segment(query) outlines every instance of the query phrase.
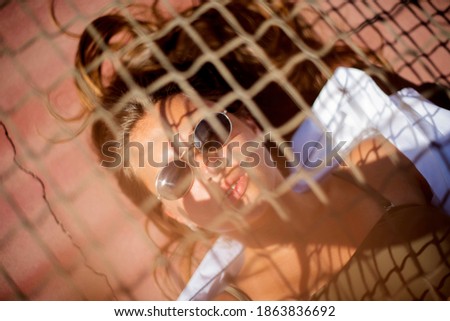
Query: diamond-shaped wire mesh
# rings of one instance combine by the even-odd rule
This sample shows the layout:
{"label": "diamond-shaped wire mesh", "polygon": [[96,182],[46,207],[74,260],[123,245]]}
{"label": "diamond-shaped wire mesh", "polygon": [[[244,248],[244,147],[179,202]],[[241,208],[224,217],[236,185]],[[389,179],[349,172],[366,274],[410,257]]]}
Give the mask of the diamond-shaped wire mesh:
{"label": "diamond-shaped wire mesh", "polygon": [[[90,74],[102,65],[104,84],[110,83],[116,71],[128,92],[125,98],[145,96],[173,83],[197,105],[205,107],[200,89],[189,79],[205,65],[213,65],[230,89],[213,99],[220,101],[214,108],[220,110],[237,100],[244,104],[264,132],[271,132],[273,144],[282,142],[306,119],[312,117],[311,106],[318,93],[301,92],[296,86],[297,77],[291,73],[301,61],[309,61],[313,71],[330,79],[335,67],[326,62],[336,42],[344,44],[358,60],[357,66],[376,64],[429,93],[428,82],[448,89],[450,82],[450,4],[446,1],[287,1],[288,13],[280,10],[282,1],[258,1],[258,11],[265,20],[255,31],[241,23],[227,6],[230,1],[213,1],[191,12],[197,1],[156,1],[166,21],[155,36],[143,21],[159,18],[150,14],[153,1],[130,1],[79,0],[58,0],[51,2],[18,0],[0,2],[1,75],[0,116],[2,128],[0,135],[0,298],[4,300],[148,300],[175,299],[218,235],[187,228],[167,253],[163,250],[171,238],[143,214],[160,209],[156,197],[147,198],[138,205],[123,193],[115,177],[116,173],[101,166],[91,140],[92,126],[96,120],[104,120],[116,132],[111,115],[98,109],[93,113],[86,113],[80,102],[74,82],[83,78],[74,65],[79,36],[94,18],[113,12],[121,15],[124,23],[137,33],[120,48],[114,48],[126,35],[117,33],[109,44],[97,37],[102,26],[86,28],[88,33],[104,51],[87,64],[86,69]],[[448,230],[432,232],[419,246],[415,243],[383,248],[386,253],[374,254],[370,246],[359,248],[350,264],[342,264],[342,260],[349,260],[348,249],[334,250],[342,267],[331,276],[324,266],[324,275],[305,272],[296,277],[286,273],[285,267],[276,263],[279,253],[270,245],[249,253],[245,267],[266,260],[272,271],[261,275],[257,282],[270,286],[274,282],[286,288],[279,296],[253,295],[248,269],[235,282],[254,299],[310,298],[317,299],[366,299],[391,298],[390,294],[401,293],[406,299],[443,299],[442,294],[449,292],[448,268],[436,288],[413,292],[425,281],[416,277],[421,274],[420,257],[436,251],[448,267]],[[182,36],[200,55],[191,63],[187,57],[166,56],[167,50],[158,40],[176,30],[183,30]],[[166,70],[154,83],[142,85],[133,73],[143,62],[126,63],[133,51],[142,50],[140,59],[154,59]],[[217,27],[234,33],[220,44],[206,38],[194,21],[212,9],[220,21]],[[249,84],[238,77],[241,70],[232,70],[226,58],[236,50],[244,51],[261,72]],[[324,46],[317,46],[296,36],[288,20],[299,16],[323,39]],[[269,42],[260,41],[269,30],[279,31],[296,53],[283,56],[284,48],[280,48],[275,58]],[[316,198],[326,203],[327,194],[313,178],[300,175],[285,180],[285,188],[291,189],[301,178],[305,179]],[[294,258],[300,262],[313,261],[324,249],[321,245]],[[281,219],[289,219],[289,214],[268,190],[262,194],[277,208]],[[273,108],[277,100],[291,104],[287,111],[264,108],[264,103]],[[392,79],[381,78],[381,83],[392,90]],[[348,227],[336,224],[342,233],[350,233]],[[450,168],[450,162],[442,151],[443,164]],[[272,86],[279,97],[265,93]],[[449,201],[448,192],[441,200],[442,205]],[[94,93],[82,87],[88,98]],[[178,59],[188,65],[172,63]],[[448,144],[432,146],[445,149]]]}

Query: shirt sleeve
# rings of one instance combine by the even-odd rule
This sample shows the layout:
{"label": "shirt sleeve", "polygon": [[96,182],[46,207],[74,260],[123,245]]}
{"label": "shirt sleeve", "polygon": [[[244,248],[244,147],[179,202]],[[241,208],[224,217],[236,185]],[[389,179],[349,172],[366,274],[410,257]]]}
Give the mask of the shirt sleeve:
{"label": "shirt sleeve", "polygon": [[[377,85],[371,77],[362,71],[357,69],[340,67],[325,85],[312,107],[314,117],[306,120],[300,127],[293,137],[293,151],[305,158],[305,146],[312,141],[320,142],[323,148],[308,155],[308,159],[314,161],[321,158],[324,162],[322,166],[312,168],[303,162],[293,172],[303,171],[305,175],[317,180],[321,178],[335,166],[336,162],[325,162],[329,156],[328,152],[341,143],[343,156],[350,151],[362,140],[378,134],[382,135],[401,151],[404,155],[410,159],[429,184],[434,194],[433,199],[433,204],[442,207],[446,213],[450,215],[450,112],[431,103],[414,90],[409,88],[404,89],[391,96],[387,96]],[[295,189],[300,192],[308,187],[306,180],[300,180]]]}

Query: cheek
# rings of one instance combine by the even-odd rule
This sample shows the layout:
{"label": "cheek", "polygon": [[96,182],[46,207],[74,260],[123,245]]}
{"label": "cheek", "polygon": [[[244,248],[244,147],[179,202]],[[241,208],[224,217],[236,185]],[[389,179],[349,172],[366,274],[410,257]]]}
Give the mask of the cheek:
{"label": "cheek", "polygon": [[211,199],[210,192],[206,189],[204,185],[200,183],[198,179],[195,179],[191,188],[188,194],[188,197],[186,197],[189,201],[193,201],[197,203],[204,202],[205,202]]}
{"label": "cheek", "polygon": [[181,224],[185,225],[193,229],[198,227],[198,224],[193,220],[191,218],[188,214],[184,209],[180,201],[174,201],[170,202],[163,202],[163,206],[164,214],[170,217],[175,220]]}
{"label": "cheek", "polygon": [[173,218],[179,222],[184,223],[189,222],[185,225],[190,225],[194,224],[206,228],[215,219],[214,215],[220,215],[221,209],[220,203],[212,197],[213,191],[205,187],[202,183],[195,179],[189,192],[181,199],[173,201],[163,201],[163,203],[166,214]]}
{"label": "cheek", "polygon": [[253,187],[252,191],[257,191],[261,192],[264,190],[272,191],[276,187],[280,174],[278,169],[272,159],[269,151],[263,145],[263,143],[259,143],[257,148],[252,147],[246,148],[243,154],[247,156],[245,160],[239,164],[243,167],[250,177],[250,186]]}
{"label": "cheek", "polygon": [[220,191],[216,191],[218,196],[214,198],[215,190],[212,188],[207,188],[200,182],[196,178],[190,191],[180,202],[185,214],[194,222],[202,227],[207,228],[221,215],[222,209],[220,198],[221,198]]}
{"label": "cheek", "polygon": [[[229,223],[224,220],[225,215],[224,214],[225,209],[220,198],[216,199],[211,196],[211,191],[198,182],[195,181],[192,190],[184,198],[173,203],[177,204],[171,204],[171,208],[174,213],[188,219],[191,222],[198,226],[210,231],[219,232],[229,229]],[[221,197],[223,198],[223,193]]]}

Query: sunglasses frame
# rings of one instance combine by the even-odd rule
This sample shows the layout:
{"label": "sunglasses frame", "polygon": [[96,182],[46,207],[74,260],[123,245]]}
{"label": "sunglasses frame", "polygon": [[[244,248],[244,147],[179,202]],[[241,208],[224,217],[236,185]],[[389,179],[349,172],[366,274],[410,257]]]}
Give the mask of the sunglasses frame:
{"label": "sunglasses frame", "polygon": [[[221,148],[228,142],[231,135],[233,129],[233,125],[231,121],[231,120],[227,114],[227,110],[222,112],[218,112],[211,115],[217,116],[216,117],[216,121],[221,121],[217,119],[218,114],[219,115],[223,115],[227,120],[229,124],[229,128],[230,128],[227,136],[223,143],[220,143],[221,147],[216,150],[218,150]],[[197,130],[202,123],[205,122],[211,127],[212,127],[208,120],[207,119],[206,121],[207,117],[204,117],[198,122],[194,128],[193,132],[194,134],[194,147],[200,151],[201,153],[205,152],[203,151],[203,147],[207,142],[203,142],[201,146],[197,146],[196,141],[195,141],[197,136],[196,133]],[[224,127],[222,123],[221,122],[221,126]]]}
{"label": "sunglasses frame", "polygon": [[[155,187],[158,194],[157,197],[160,201],[162,199],[169,200],[176,200],[181,198],[185,196],[189,192],[192,187],[194,180],[194,175],[192,167],[186,162],[182,160],[183,156],[189,151],[184,151],[178,159],[173,160],[170,162],[163,168],[158,172],[155,182]],[[190,171],[191,181],[188,188],[184,192],[181,196],[177,197],[170,197],[164,196],[159,193],[159,185],[161,173],[169,167],[172,163],[177,162],[183,162]],[[228,143],[232,133],[233,128],[233,124],[227,113],[226,109],[225,111],[221,112],[214,113],[213,115],[217,117],[217,115],[221,115],[225,116],[229,124],[229,131],[227,136],[223,143],[220,143],[221,147],[215,150],[220,150],[224,145]],[[212,127],[210,123],[207,119],[207,117],[204,117],[197,123],[193,131],[194,135],[194,139],[198,136],[194,133],[198,130],[199,126],[202,122],[206,122],[210,127]],[[194,140],[193,146],[203,154],[203,147],[207,142],[202,143],[202,146],[197,146]],[[225,126],[221,124],[222,127],[226,127]],[[217,118],[216,120],[220,122]]]}

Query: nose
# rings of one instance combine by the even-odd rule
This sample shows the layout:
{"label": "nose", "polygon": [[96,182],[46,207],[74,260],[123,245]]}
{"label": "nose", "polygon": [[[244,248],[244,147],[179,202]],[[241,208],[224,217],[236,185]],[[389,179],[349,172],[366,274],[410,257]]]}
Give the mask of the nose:
{"label": "nose", "polygon": [[224,171],[227,165],[227,158],[218,151],[214,152],[199,154],[198,157],[199,157],[198,161],[200,165],[201,172],[205,174],[207,177],[212,179],[216,177],[221,175]]}
{"label": "nose", "polygon": [[224,170],[226,168],[227,160],[225,157],[216,156],[212,156],[208,155],[206,160],[205,163],[204,162],[207,171],[210,175],[217,176],[221,174]]}

